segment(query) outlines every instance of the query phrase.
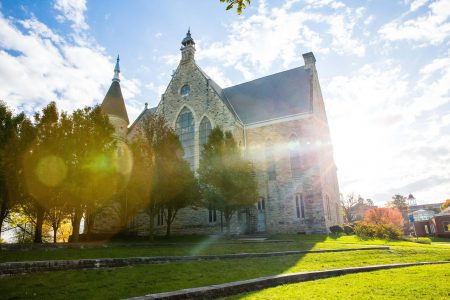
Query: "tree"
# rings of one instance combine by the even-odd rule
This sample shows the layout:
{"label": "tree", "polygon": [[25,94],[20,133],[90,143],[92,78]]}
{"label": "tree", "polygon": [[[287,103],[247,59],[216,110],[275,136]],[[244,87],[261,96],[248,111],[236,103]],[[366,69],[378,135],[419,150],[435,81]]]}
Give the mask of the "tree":
{"label": "tree", "polygon": [[112,196],[122,191],[125,187],[125,182],[120,175],[128,172],[120,169],[122,165],[117,156],[115,140],[113,136],[114,128],[109,121],[108,117],[101,110],[100,106],[95,106],[75,110],[64,126],[67,135],[66,144],[63,148],[66,159],[66,163],[68,167],[68,174],[66,184],[63,191],[67,204],[68,209],[70,209],[73,229],[71,241],[78,242],[80,222],[83,214],[85,217],[88,234],[92,227],[96,211],[102,207]]}
{"label": "tree", "polygon": [[253,205],[257,200],[258,195],[256,181],[252,175],[254,171],[252,165],[242,158],[240,151],[231,133],[227,132],[223,133],[221,129],[216,127],[211,132],[208,141],[204,146],[198,171],[200,184],[206,206],[213,206],[223,213],[225,220],[228,235],[230,232],[230,222],[232,215],[238,210]]}
{"label": "tree", "polygon": [[399,229],[403,229],[403,224],[404,220],[401,212],[396,208],[373,208],[366,212],[364,218],[364,222],[368,224],[379,225],[391,225]]}
{"label": "tree", "polygon": [[250,5],[251,0],[220,0],[220,2],[228,4],[226,8],[226,10],[230,10],[232,8],[236,5],[236,10],[239,15],[243,12],[241,11],[246,8],[246,4]]}
{"label": "tree", "polygon": [[403,212],[404,211],[406,211],[408,207],[407,198],[404,196],[397,194],[393,196],[391,200],[388,204],[389,207],[396,208]]}
{"label": "tree", "polygon": [[450,199],[445,200],[443,203],[442,203],[440,207],[441,211],[445,210],[447,207],[450,207]]}
{"label": "tree", "polygon": [[171,226],[179,210],[184,207],[195,204],[199,200],[200,196],[197,182],[187,162],[182,158],[183,150],[176,134],[163,117],[155,114],[150,114],[144,118],[141,127],[137,129],[137,133],[131,146],[134,160],[132,173],[127,191],[131,212],[136,213],[143,210],[149,217],[150,239],[153,239],[155,216],[163,210],[166,223],[166,236],[170,235]]}
{"label": "tree", "polygon": [[352,222],[352,218],[351,209],[358,203],[357,199],[353,193],[349,194],[345,198],[344,197],[341,193],[340,197],[341,199],[341,204],[343,211],[344,222],[347,223],[348,223]]}
{"label": "tree", "polygon": [[365,210],[369,208],[374,206],[373,201],[370,199],[365,199],[359,195],[357,195],[357,196],[353,193],[346,195],[345,199],[341,194],[341,205],[343,210],[344,222],[346,223],[350,223],[356,220],[355,219],[354,211],[357,206],[360,206],[360,208]]}
{"label": "tree", "polygon": [[18,149],[17,148],[21,134],[22,123],[25,121],[25,115],[22,113],[15,115],[9,109],[4,102],[0,101],[0,239],[1,237],[1,230],[4,221],[7,217],[14,205],[18,195],[14,195],[18,184],[16,175],[17,169],[17,159]]}
{"label": "tree", "polygon": [[156,170],[157,180],[155,188],[156,194],[160,196],[159,202],[164,213],[164,217],[166,222],[166,237],[169,237],[171,232],[171,226],[176,217],[178,211],[182,208],[189,206],[198,205],[201,198],[198,183],[192,171],[188,162],[182,158],[182,147],[177,135],[172,131],[167,134],[165,142],[160,144],[156,149]]}

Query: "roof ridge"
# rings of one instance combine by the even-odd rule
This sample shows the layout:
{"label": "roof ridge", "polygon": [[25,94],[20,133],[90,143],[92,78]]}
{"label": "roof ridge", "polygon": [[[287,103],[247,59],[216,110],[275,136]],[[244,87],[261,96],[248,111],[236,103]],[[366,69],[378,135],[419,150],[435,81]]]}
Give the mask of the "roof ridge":
{"label": "roof ridge", "polygon": [[[279,75],[279,74],[291,71],[299,69],[304,69],[304,67],[305,66],[300,66],[290,69],[286,70],[271,74],[261,77],[253,79],[249,81],[244,82],[231,86],[224,88],[224,90],[239,86],[245,84],[246,84],[259,80],[264,79],[270,77]],[[305,70],[309,70],[307,69],[305,69]]]}

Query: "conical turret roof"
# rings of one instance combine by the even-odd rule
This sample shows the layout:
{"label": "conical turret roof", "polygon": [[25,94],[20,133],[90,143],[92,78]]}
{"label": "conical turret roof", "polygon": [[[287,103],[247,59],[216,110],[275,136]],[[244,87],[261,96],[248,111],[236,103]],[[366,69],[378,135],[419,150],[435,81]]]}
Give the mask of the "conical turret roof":
{"label": "conical turret roof", "polygon": [[119,76],[120,71],[119,66],[119,58],[118,56],[114,71],[115,74],[110,87],[101,105],[102,111],[107,114],[116,116],[125,120],[129,124],[128,116],[125,104],[121,90]]}

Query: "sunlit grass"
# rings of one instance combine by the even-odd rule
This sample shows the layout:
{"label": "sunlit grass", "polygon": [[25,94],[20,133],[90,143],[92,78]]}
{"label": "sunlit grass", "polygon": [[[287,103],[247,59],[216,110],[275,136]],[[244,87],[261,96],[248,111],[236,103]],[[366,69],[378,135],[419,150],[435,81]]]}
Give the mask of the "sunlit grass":
{"label": "sunlit grass", "polygon": [[450,291],[448,283],[450,282],[450,270],[448,265],[429,265],[427,266],[420,266],[397,269],[376,271],[372,272],[346,275],[338,277],[281,286],[247,294],[233,296],[225,299],[243,299],[247,300],[268,299],[402,299],[450,299]]}
{"label": "sunlit grass", "polygon": [[[153,293],[203,286],[278,274],[312,270],[321,270],[346,267],[393,263],[425,261],[450,260],[450,247],[417,244],[408,242],[399,242],[390,250],[376,250],[330,253],[316,253],[278,257],[230,260],[198,261],[193,262],[135,266],[126,268],[118,268],[107,270],[86,270],[42,273],[11,277],[0,278],[0,290],[4,299],[8,299],[29,297],[34,294],[36,298],[70,299],[112,299],[123,298]],[[281,251],[291,247],[307,249],[323,246],[332,248],[353,246],[369,245],[369,241],[361,241],[352,237],[347,237],[334,239],[323,236],[290,236],[285,238],[295,239],[295,243],[240,244],[210,245],[200,253],[227,252],[250,252],[255,251],[262,252],[269,249]],[[117,248],[117,254],[132,253],[146,249],[150,251],[156,251],[160,254],[189,252],[193,249],[193,245],[186,246]],[[81,253],[86,250],[105,251],[100,253],[112,253],[110,249],[97,249],[73,250],[75,256],[77,251]],[[384,241],[370,241],[381,244]],[[58,253],[58,250],[45,253]],[[67,253],[66,249],[60,253]]]}
{"label": "sunlit grass", "polygon": [[[54,260],[59,259],[68,260],[88,258],[109,258],[153,256],[196,255],[231,254],[244,252],[248,253],[281,251],[335,249],[367,247],[380,245],[394,247],[410,247],[419,249],[424,248],[428,249],[432,248],[441,249],[450,249],[441,245],[432,245],[420,244],[403,241],[361,240],[354,236],[344,236],[336,238],[319,235],[285,235],[281,236],[275,236],[270,239],[291,241],[293,242],[270,243],[245,243],[240,240],[233,240],[216,237],[211,238],[198,236],[188,237],[175,237],[166,241],[160,241],[153,243],[143,241],[133,244],[133,246],[126,245],[126,242],[118,243],[109,243],[107,248],[102,247],[78,249],[44,249],[9,251],[0,251],[0,262],[17,261]],[[164,245],[160,242],[175,243],[177,245]]]}

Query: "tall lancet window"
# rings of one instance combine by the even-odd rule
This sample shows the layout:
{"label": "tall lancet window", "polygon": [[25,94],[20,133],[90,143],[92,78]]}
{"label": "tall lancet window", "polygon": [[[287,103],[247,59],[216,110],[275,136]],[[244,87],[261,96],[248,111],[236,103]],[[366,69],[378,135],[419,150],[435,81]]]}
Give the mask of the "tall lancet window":
{"label": "tall lancet window", "polygon": [[199,133],[199,148],[201,152],[203,149],[203,145],[205,145],[207,143],[209,135],[210,135],[211,131],[211,124],[208,118],[206,117],[204,117],[201,122],[200,124]]}
{"label": "tall lancet window", "polygon": [[195,131],[193,114],[189,109],[185,107],[180,113],[176,122],[176,132],[178,135],[182,146],[184,151],[184,159],[188,161],[192,170],[194,170],[194,149],[195,145],[194,143]]}
{"label": "tall lancet window", "polygon": [[290,160],[292,176],[294,178],[299,178],[301,175],[301,162],[300,151],[299,142],[296,136],[295,135],[291,135],[289,143],[290,156]]}

